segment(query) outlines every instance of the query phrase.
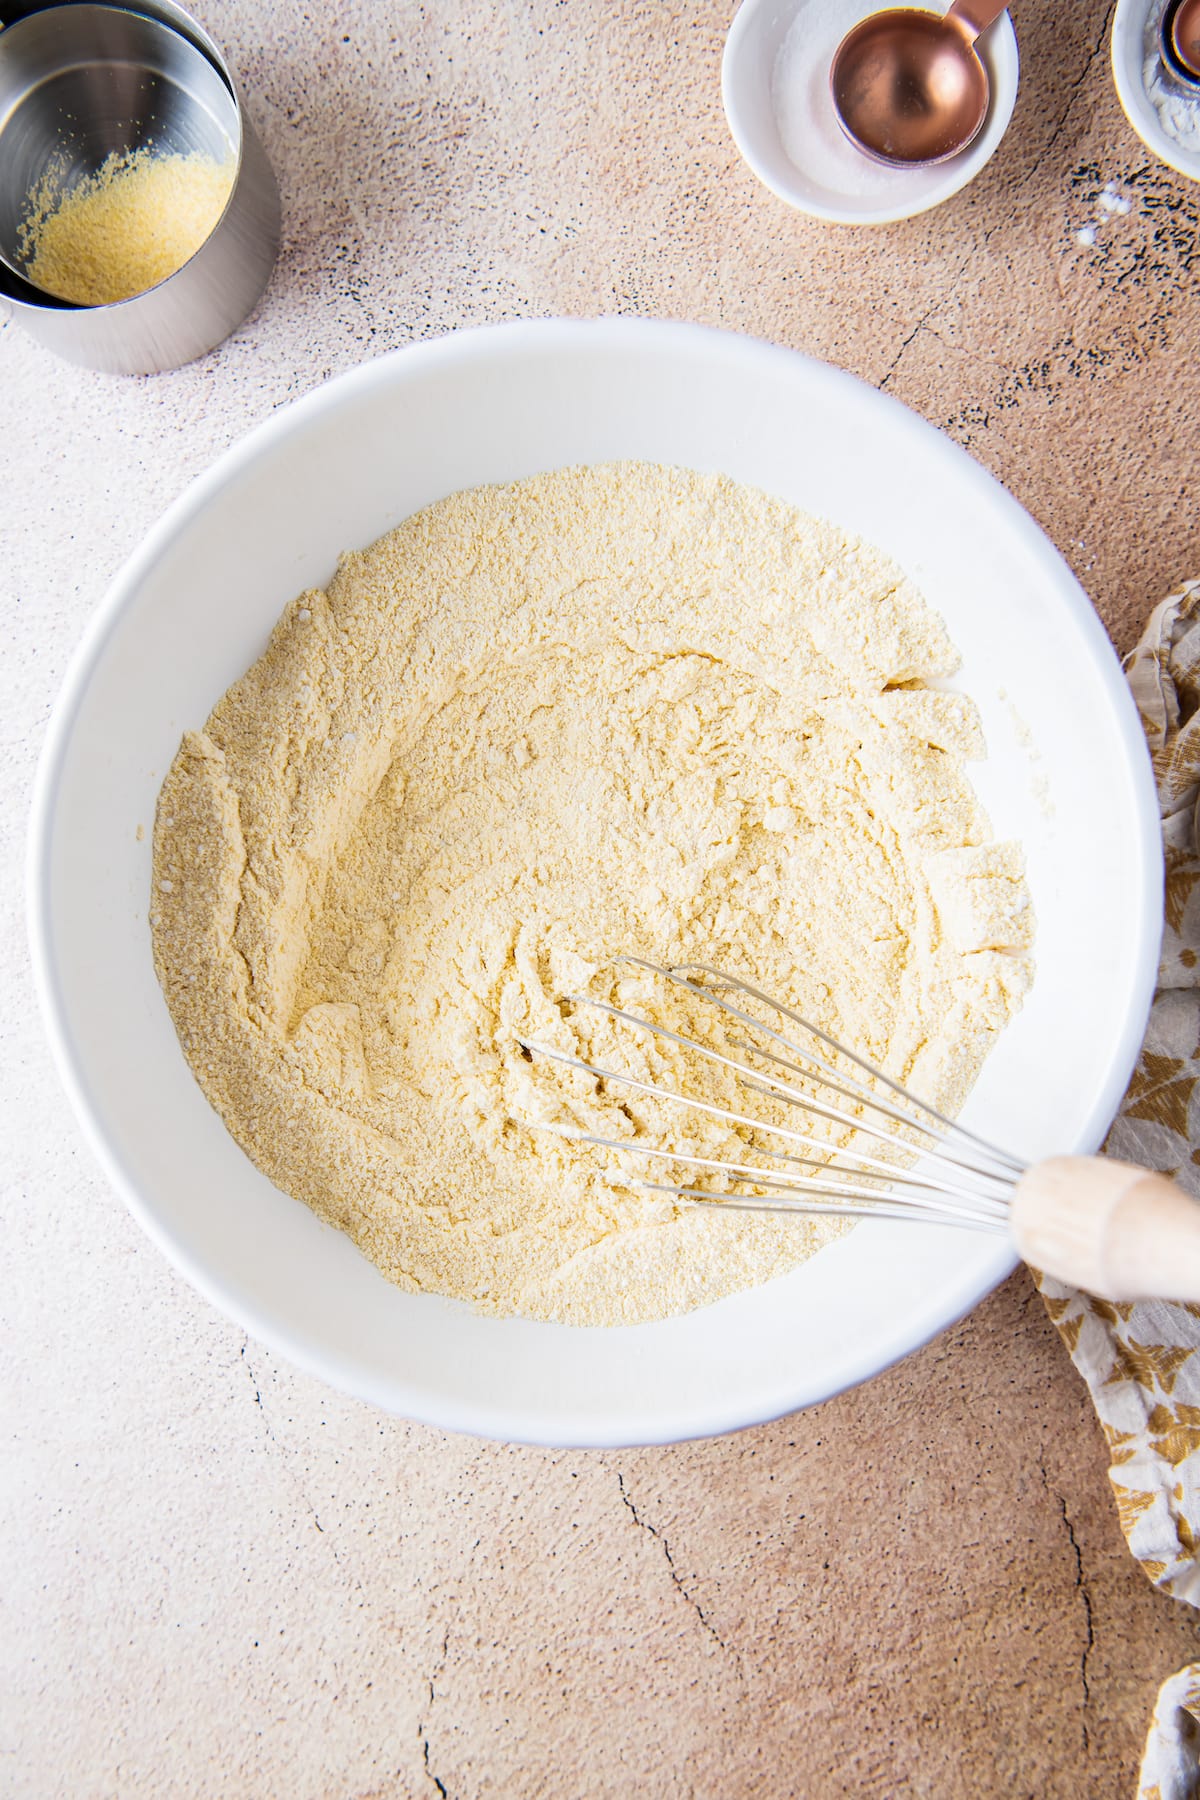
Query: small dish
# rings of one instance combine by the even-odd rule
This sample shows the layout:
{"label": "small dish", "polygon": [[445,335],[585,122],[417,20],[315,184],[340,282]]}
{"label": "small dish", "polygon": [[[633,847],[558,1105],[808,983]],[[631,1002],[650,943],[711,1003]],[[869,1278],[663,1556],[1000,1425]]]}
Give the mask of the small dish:
{"label": "small dish", "polygon": [[[1146,65],[1156,53],[1159,32],[1169,0],[1118,0],[1112,27],[1111,52],[1113,76],[1117,94],[1130,125],[1146,147],[1165,164],[1192,180],[1200,180],[1200,148],[1192,149],[1177,139],[1167,128],[1149,92],[1146,77]],[[1185,104],[1186,88],[1167,71],[1160,70],[1165,105],[1171,95],[1178,95],[1180,104]],[[1196,101],[1197,143],[1200,147],[1200,96]]]}
{"label": "small dish", "polygon": [[[1007,11],[979,38],[977,48],[990,76],[991,98],[984,127],[972,144],[953,160],[931,167],[892,169],[872,163],[845,140],[834,112],[827,74],[838,43],[851,27],[879,8],[879,0],[744,0],[727,37],[722,70],[723,101],[731,133],[746,163],[769,189],[790,205],[814,217],[845,224],[885,224],[913,216],[936,206],[963,188],[989,160],[1008,127],[1017,94],[1019,64],[1016,37]],[[782,101],[785,89],[793,96],[790,108]]]}

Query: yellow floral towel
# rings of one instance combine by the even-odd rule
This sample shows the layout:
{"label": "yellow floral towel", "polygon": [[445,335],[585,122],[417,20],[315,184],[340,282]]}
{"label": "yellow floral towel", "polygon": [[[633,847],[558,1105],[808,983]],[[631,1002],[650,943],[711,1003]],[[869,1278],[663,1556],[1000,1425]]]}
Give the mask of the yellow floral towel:
{"label": "yellow floral towel", "polygon": [[[1199,580],[1161,602],[1126,667],[1146,733],[1157,779],[1166,865],[1165,922],[1158,986],[1139,1063],[1106,1147],[1115,1156],[1167,1173],[1200,1198],[1200,863],[1197,815],[1200,792],[1200,585]],[[1112,1305],[1043,1278],[1042,1296],[1076,1366],[1087,1383],[1110,1447],[1110,1476],[1123,1529],[1132,1551],[1154,1583],[1177,1598],[1200,1604],[1200,1306],[1156,1301]],[[1200,1663],[1171,1677],[1160,1690],[1139,1777],[1138,1800],[1191,1800],[1200,1790]]]}

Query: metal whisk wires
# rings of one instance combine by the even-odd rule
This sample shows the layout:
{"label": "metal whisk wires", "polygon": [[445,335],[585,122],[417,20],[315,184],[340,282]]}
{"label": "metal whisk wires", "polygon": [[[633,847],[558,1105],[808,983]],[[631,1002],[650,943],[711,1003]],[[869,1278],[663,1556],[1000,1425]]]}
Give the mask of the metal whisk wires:
{"label": "metal whisk wires", "polygon": [[[569,1125],[543,1124],[534,1128],[621,1155],[629,1154],[721,1176],[730,1185],[720,1191],[670,1180],[638,1180],[638,1189],[741,1210],[921,1220],[1005,1234],[1010,1200],[1025,1165],[916,1097],[791,1008],[739,977],[703,963],[665,966],[627,955],[618,964],[661,978],[713,1007],[751,1035],[727,1040],[728,1049],[718,1049],[635,1012],[584,996],[568,996],[568,1004],[606,1014],[620,1025],[670,1043],[734,1076],[750,1092],[854,1135],[850,1146],[835,1146],[807,1131],[584,1059],[532,1039],[519,1039],[523,1050],[632,1093],[667,1101],[723,1123],[746,1142],[746,1160],[692,1155],[653,1141],[600,1136]],[[744,1003],[756,1004],[776,1023],[765,1022]],[[884,1153],[854,1146],[864,1137]]]}

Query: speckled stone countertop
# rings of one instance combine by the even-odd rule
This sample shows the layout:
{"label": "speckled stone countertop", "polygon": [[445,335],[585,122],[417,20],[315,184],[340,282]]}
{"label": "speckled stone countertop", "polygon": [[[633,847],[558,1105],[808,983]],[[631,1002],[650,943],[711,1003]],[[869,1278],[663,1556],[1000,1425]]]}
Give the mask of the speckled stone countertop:
{"label": "speckled stone countertop", "polygon": [[[10,326],[0,333],[0,518],[5,653],[0,668],[4,1117],[4,1420],[0,1790],[19,1796],[339,1799],[404,1796],[713,1796],[1116,1796],[1129,1792],[1156,1684],[1200,1649],[1198,1616],[1154,1593],[1122,1545],[1090,1405],[1023,1273],[944,1338],[858,1392],[742,1436],[662,1450],[571,1454],[483,1445],[378,1416],[282,1366],[199,1300],[165,1265],[100,1178],[60,1095],[34,1014],[21,919],[22,842],[34,759],[66,661],[110,577],[165,504],[243,430],[324,378],[382,350],[460,326],[515,316],[628,312],[703,320],[793,345],[854,370],[943,427],[1004,481],[1068,556],[1123,650],[1162,591],[1200,568],[1192,481],[1200,419],[1200,314],[1192,297],[1200,192],[1155,163],[1126,126],[1110,82],[1104,7],[1016,5],[1023,83],[1009,138],[971,189],[920,220],[872,232],[822,226],[788,212],[739,163],[720,112],[719,59],[732,7],[707,0],[447,0],[330,6],[209,0],[202,13],[238,68],[285,194],[285,249],[257,315],[217,354],[170,376],[120,381],[56,364]],[[1133,203],[1079,242],[1109,181]]]}

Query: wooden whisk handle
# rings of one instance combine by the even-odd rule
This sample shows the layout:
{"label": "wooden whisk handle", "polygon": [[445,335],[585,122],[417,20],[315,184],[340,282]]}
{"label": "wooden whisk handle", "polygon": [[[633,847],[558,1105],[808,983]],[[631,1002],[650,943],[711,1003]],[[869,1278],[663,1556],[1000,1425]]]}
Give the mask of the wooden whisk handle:
{"label": "wooden whisk handle", "polygon": [[1027,1263],[1064,1282],[1110,1300],[1127,1301],[1148,1298],[1200,1301],[1200,1206],[1169,1178],[1105,1157],[1055,1157],[1033,1166],[1019,1181],[1012,1201],[1011,1226],[1017,1250]]}

